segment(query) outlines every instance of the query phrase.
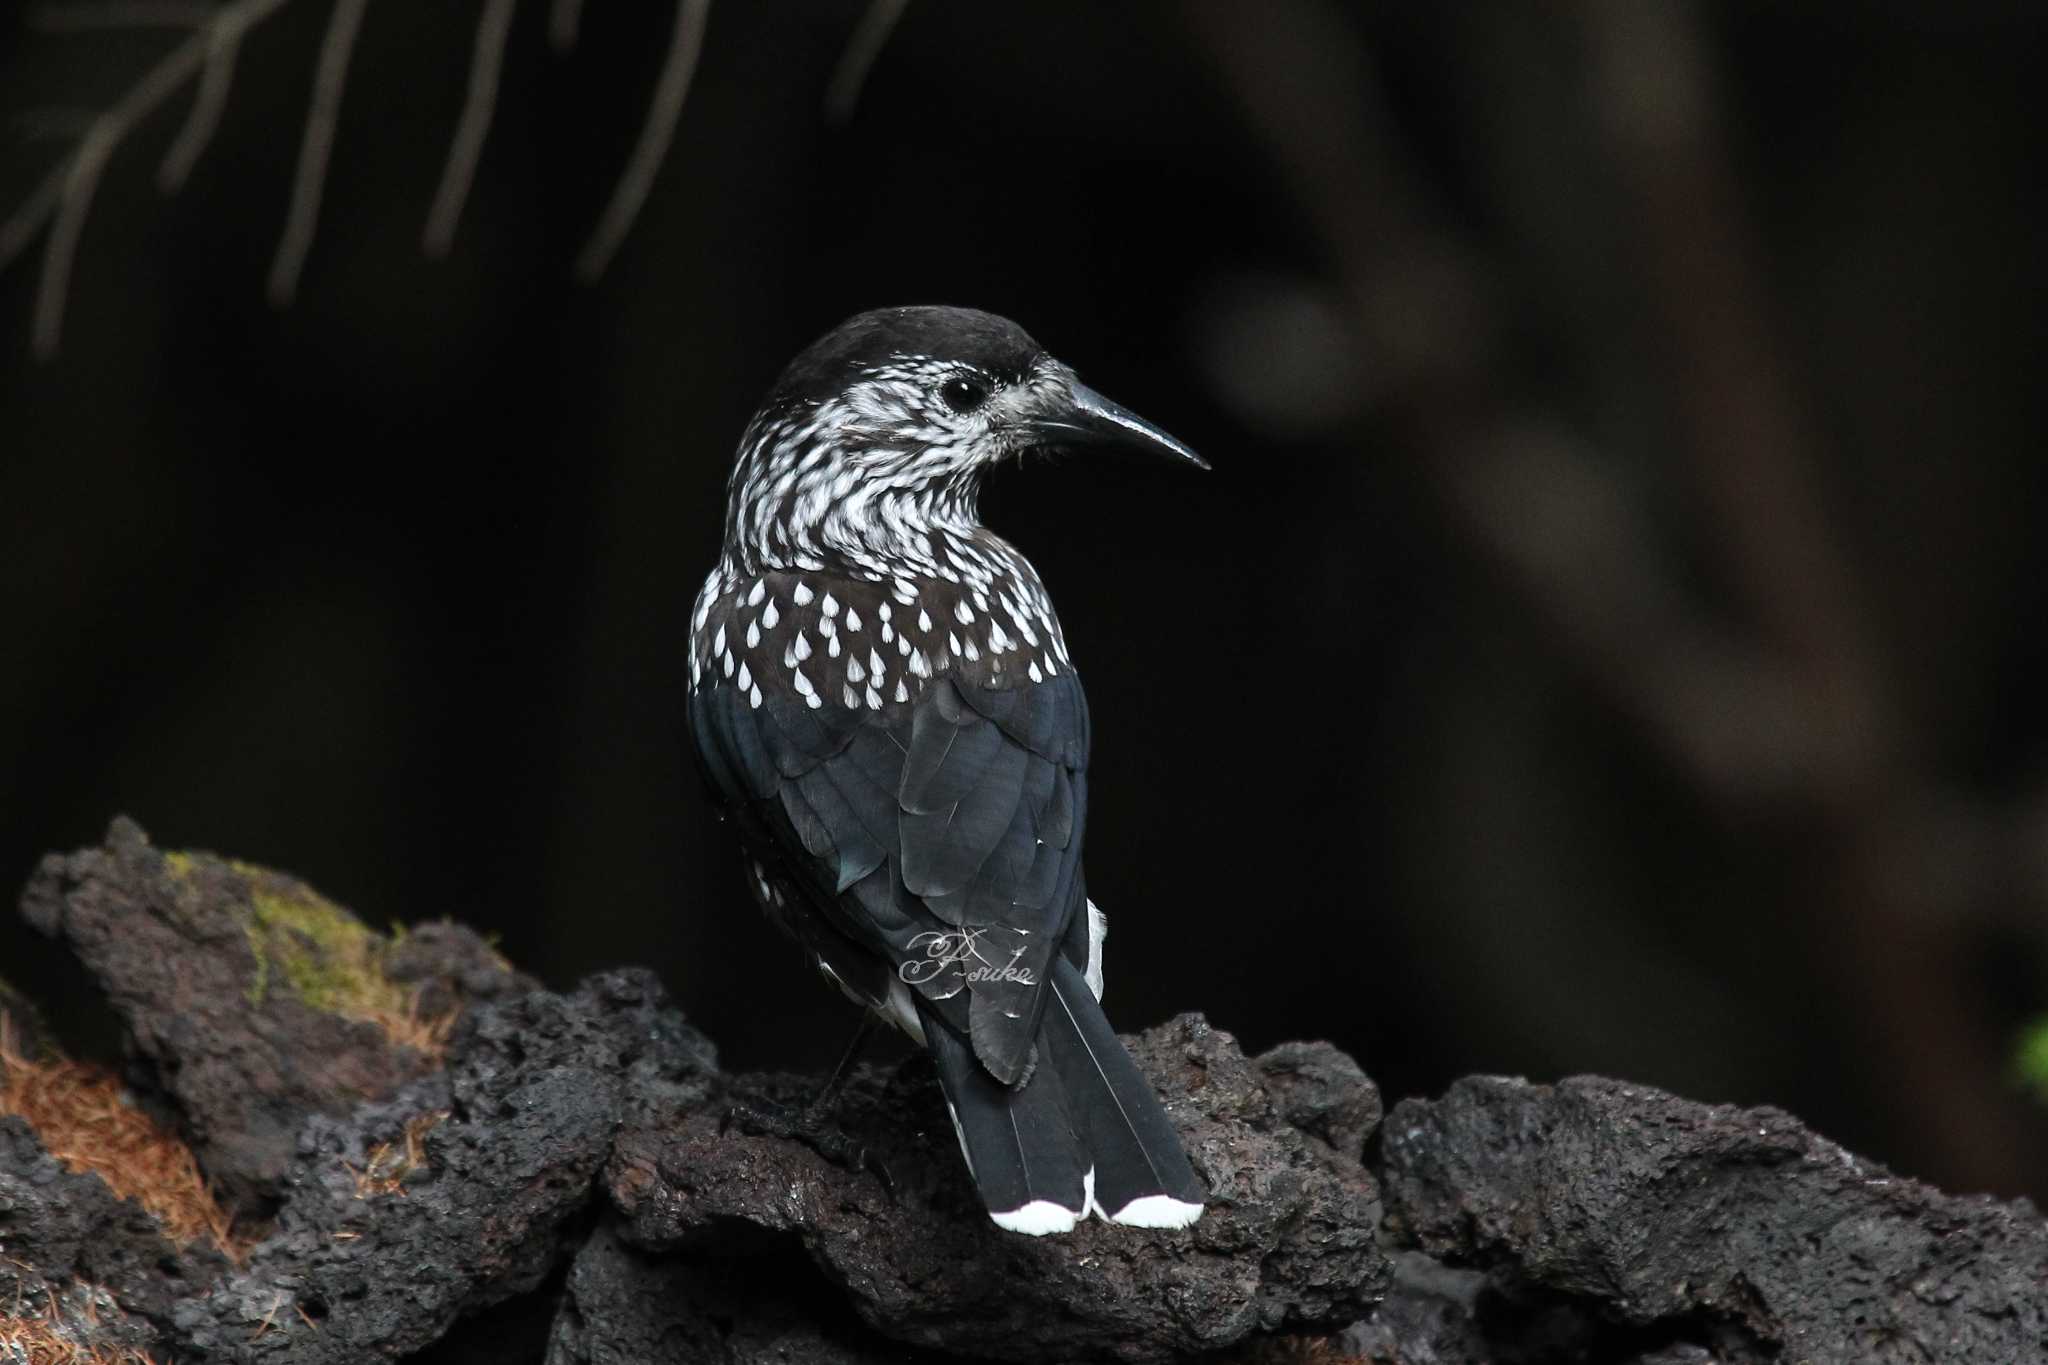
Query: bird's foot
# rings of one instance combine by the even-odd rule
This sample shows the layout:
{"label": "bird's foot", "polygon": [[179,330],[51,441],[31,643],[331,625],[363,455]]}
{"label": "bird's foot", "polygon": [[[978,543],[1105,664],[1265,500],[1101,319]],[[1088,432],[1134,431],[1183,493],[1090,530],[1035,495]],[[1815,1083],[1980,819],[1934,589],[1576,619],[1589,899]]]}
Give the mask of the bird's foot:
{"label": "bird's foot", "polygon": [[832,1119],[829,1106],[812,1105],[797,1109],[757,1095],[734,1095],[721,1117],[720,1134],[726,1134],[735,1128],[751,1136],[768,1136],[801,1143],[832,1163],[850,1171],[864,1171],[875,1176],[893,1198],[896,1184],[882,1161]]}

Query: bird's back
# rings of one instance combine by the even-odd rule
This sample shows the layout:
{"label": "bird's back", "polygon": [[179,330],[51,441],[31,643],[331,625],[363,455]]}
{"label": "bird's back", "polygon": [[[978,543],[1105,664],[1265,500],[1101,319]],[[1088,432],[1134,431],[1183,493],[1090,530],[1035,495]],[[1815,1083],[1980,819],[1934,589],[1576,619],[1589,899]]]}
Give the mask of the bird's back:
{"label": "bird's back", "polygon": [[940,1005],[995,1074],[1010,1081],[1027,1072],[1049,958],[1066,946],[1087,954],[1080,857],[1089,730],[1085,698],[1038,576],[1013,548],[986,532],[977,538],[934,536],[933,571],[867,579],[851,573],[723,566],[706,581],[693,622],[691,722],[705,770],[770,875],[768,906],[787,927],[795,908],[774,903],[773,891],[800,900],[825,923],[792,928],[837,980],[869,996],[907,986]]}

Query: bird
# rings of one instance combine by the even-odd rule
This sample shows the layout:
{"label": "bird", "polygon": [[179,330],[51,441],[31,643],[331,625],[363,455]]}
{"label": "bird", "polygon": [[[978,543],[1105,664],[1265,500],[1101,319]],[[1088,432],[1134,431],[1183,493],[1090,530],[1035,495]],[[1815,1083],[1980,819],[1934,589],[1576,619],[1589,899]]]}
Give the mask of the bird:
{"label": "bird", "polygon": [[1208,469],[1188,446],[1089,388],[1012,320],[973,309],[930,306],[877,309],[851,317],[791,360],[746,428],[730,475],[720,556],[690,616],[688,724],[714,803],[738,830],[750,894],[771,923],[796,941],[828,983],[930,1052],[971,1179],[996,1226],[1024,1235],[1067,1233],[1089,1216],[1132,1227],[1181,1228],[1202,1216],[1206,1194],[1159,1099],[1101,1010],[1106,917],[1088,896],[1082,866],[1091,724],[1082,684],[1046,586],[1022,552],[980,523],[978,495],[989,471],[1043,452],[1140,451]]}

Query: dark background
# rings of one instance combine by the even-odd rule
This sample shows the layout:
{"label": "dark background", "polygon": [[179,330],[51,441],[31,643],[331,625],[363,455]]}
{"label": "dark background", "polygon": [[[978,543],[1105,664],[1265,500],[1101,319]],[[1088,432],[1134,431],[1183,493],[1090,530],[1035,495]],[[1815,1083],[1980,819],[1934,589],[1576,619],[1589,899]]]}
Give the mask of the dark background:
{"label": "dark background", "polygon": [[[483,163],[446,261],[419,247],[466,83],[478,6],[371,3],[349,75],[316,235],[295,303],[265,303],[328,5],[292,0],[248,35],[221,130],[177,196],[154,184],[190,91],[128,132],[91,201],[54,356],[31,347],[44,238],[0,273],[0,870],[11,880],[129,811],[165,846],[200,846],[293,870],[374,922],[452,915],[499,934],[510,957],[556,984],[622,961],[652,965],[736,1064],[823,1065],[852,1019],[757,918],[698,789],[682,723],[686,611],[715,550],[727,460],[758,395],[798,347],[857,309],[945,301],[1010,313],[1099,387],[1206,452],[1215,473],[1073,462],[1001,477],[984,510],[1035,559],[1057,600],[1096,713],[1090,888],[1113,917],[1108,998],[1124,1028],[1196,1008],[1252,1045],[1329,1036],[1398,1096],[1471,1072],[1611,1073],[1708,1099],[1783,1105],[1851,1146],[1953,1188],[2048,1194],[2048,1121],[2013,1078],[2015,1039],[2048,1005],[2048,726],[2044,726],[2043,25],[2034,6],[1992,3],[1140,4],[910,5],[843,127],[823,117],[823,94],[865,5],[717,3],[672,147],[623,249],[594,286],[571,269],[637,137],[671,33],[671,9],[592,0],[572,53],[550,47],[546,0],[519,5]],[[0,39],[0,213],[9,213],[181,34],[171,28],[65,31],[15,6]],[[0,971],[47,1000],[85,1046],[105,1046],[55,951],[5,922]]]}

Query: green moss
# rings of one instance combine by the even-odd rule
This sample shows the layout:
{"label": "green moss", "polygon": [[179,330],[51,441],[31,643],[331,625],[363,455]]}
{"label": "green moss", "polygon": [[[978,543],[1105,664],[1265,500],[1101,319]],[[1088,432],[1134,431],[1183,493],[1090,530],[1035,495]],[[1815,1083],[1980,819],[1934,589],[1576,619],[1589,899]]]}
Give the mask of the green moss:
{"label": "green moss", "polygon": [[2048,1016],[2037,1020],[2023,1033],[2014,1058],[2014,1071],[2021,1084],[2033,1092],[2037,1099],[2048,1104]]}
{"label": "green moss", "polygon": [[244,927],[258,966],[247,991],[251,1005],[260,1005],[275,983],[312,1009],[379,1022],[406,1013],[407,999],[403,990],[386,978],[383,965],[391,944],[346,911],[299,883],[242,863],[232,865],[249,878],[250,916]]}

